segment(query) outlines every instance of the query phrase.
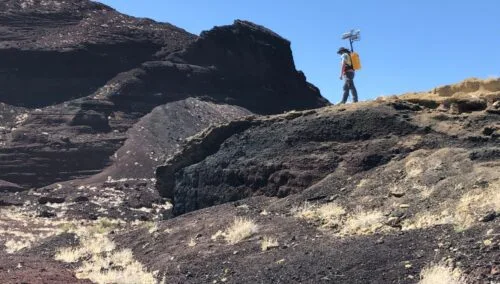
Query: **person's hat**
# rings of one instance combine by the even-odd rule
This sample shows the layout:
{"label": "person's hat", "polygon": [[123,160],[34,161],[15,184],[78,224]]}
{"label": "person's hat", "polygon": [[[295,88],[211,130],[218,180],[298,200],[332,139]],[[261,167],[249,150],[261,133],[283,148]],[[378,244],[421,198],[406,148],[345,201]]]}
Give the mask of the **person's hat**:
{"label": "person's hat", "polygon": [[345,52],[349,52],[349,50],[348,49],[344,47],[340,47],[337,52],[337,54],[340,54]]}

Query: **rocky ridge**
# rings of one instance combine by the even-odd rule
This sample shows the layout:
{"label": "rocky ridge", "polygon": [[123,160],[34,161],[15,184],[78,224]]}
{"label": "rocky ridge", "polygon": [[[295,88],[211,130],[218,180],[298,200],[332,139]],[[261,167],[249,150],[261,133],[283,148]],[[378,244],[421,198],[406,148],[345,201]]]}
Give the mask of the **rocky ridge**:
{"label": "rocky ridge", "polygon": [[[32,70],[33,63],[45,67],[44,60],[52,61],[51,56],[37,55],[42,49],[44,54],[53,52],[58,61],[67,54],[73,60],[81,60],[90,65],[90,72],[100,81],[95,84],[81,80],[82,67],[61,61],[65,68],[71,68],[71,72],[59,69],[58,64],[50,64],[52,69],[42,72],[52,78],[62,74],[86,86],[80,90],[52,90],[44,84],[51,80],[44,77],[40,84],[35,81],[30,86],[51,94],[35,95],[29,88],[16,86],[11,88],[27,93],[30,97],[6,91],[2,98],[2,126],[0,140],[1,145],[0,178],[18,184],[26,189],[95,175],[114,163],[112,157],[128,138],[127,131],[157,106],[194,97],[215,104],[239,105],[257,113],[278,113],[291,109],[301,109],[326,105],[327,101],[321,97],[318,90],[307,82],[303,74],[295,70],[289,42],[263,27],[245,21],[236,21],[233,25],[220,27],[204,33],[198,38],[170,25],[124,16],[104,5],[87,1],[66,2],[57,9],[38,2],[16,10],[17,1],[9,1],[3,15],[7,23],[13,25],[12,17],[26,17],[33,14],[45,18],[40,22],[29,22],[24,24],[36,29],[54,29],[61,18],[60,12],[79,19],[66,28],[72,31],[89,33],[81,37],[70,34],[62,36],[78,41],[73,43],[61,42],[57,45],[49,46],[37,42],[44,38],[42,32],[28,33],[12,39],[19,47],[4,49],[36,55],[37,60],[25,64],[20,61],[11,62],[16,66],[7,70],[10,77],[16,67]],[[122,58],[136,58],[137,61],[121,65],[102,58],[90,60],[85,56],[115,56],[120,49],[138,43],[151,49],[142,57],[138,56],[141,48],[132,47],[127,51],[135,55],[121,54]],[[96,53],[87,49],[90,44],[99,48],[109,48],[108,52]],[[94,72],[103,68],[118,68],[109,71],[114,77]],[[81,26],[87,17],[93,23],[91,28]],[[31,80],[42,73],[25,74]],[[68,81],[72,88],[76,86],[64,78],[58,77],[57,81]],[[41,98],[45,103],[40,104],[30,99]],[[11,95],[24,103],[17,103],[11,100]],[[131,161],[130,165],[141,164],[142,161]],[[192,120],[201,119],[192,112]],[[107,181],[107,177],[101,174],[101,182]],[[64,84],[56,83],[54,87],[61,88]],[[152,151],[163,152],[161,147]],[[16,82],[6,78],[12,85]],[[31,106],[26,108],[14,105]],[[128,24],[120,24],[126,20]]]}
{"label": "rocky ridge", "polygon": [[[56,282],[181,283],[416,283],[428,268],[441,267],[452,276],[461,274],[467,283],[495,283],[500,281],[498,224],[500,208],[499,139],[500,79],[472,79],[425,93],[413,93],[345,106],[331,106],[294,66],[289,42],[266,28],[239,19],[229,26],[217,27],[197,37],[171,25],[127,17],[102,4],[88,1],[8,1],[0,2],[0,18],[7,32],[0,53],[19,54],[32,61],[13,61],[6,65],[4,81],[19,93],[0,93],[0,245],[0,278],[7,283],[51,281]],[[46,70],[29,73],[30,65],[57,62]],[[83,73],[105,63],[104,73]],[[89,64],[81,72],[73,67],[84,62]],[[41,90],[53,90],[33,97],[26,95]],[[69,66],[65,58],[79,61]],[[64,83],[78,80],[79,86]],[[129,52],[142,54],[134,59]]]}

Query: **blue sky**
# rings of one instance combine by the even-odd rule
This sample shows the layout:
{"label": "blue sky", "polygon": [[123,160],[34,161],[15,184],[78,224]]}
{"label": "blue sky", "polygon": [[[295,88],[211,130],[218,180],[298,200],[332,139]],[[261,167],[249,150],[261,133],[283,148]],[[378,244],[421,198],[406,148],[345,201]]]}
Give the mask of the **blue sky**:
{"label": "blue sky", "polygon": [[323,95],[332,102],[339,102],[341,95],[342,83],[339,79],[339,60],[336,50],[347,42],[340,39],[341,34],[353,28],[361,30],[361,41],[355,44],[355,49],[360,55],[363,69],[357,72],[355,80],[360,99],[370,99],[383,95],[400,94],[405,92],[429,90],[436,86],[458,82],[469,77],[487,78],[500,76],[500,0],[356,0],[348,1],[326,0],[140,0],[101,0],[106,4],[124,13],[139,17],[146,17],[176,25],[192,33],[197,34],[214,26],[231,24],[234,19],[244,19],[266,26],[291,41],[296,67],[305,73],[309,81],[319,87]]}

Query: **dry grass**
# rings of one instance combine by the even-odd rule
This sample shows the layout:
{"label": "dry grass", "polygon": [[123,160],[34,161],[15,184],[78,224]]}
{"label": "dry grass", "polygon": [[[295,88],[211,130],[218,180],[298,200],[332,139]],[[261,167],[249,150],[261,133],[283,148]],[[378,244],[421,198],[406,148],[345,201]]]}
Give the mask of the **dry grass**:
{"label": "dry grass", "polygon": [[147,272],[142,265],[142,264],[134,260],[132,251],[128,249],[98,255],[94,255],[91,259],[84,261],[83,265],[77,270],[76,276],[81,279],[89,279],[94,282],[99,283],[136,283],[153,284],[157,283],[154,273]]}
{"label": "dry grass", "polygon": [[155,283],[157,282],[153,274],[145,270],[141,263],[134,260],[132,251],[128,249],[117,251],[115,249],[115,244],[108,238],[104,234],[90,235],[83,238],[80,246],[76,248],[64,248],[59,250],[54,259],[61,261],[71,263],[82,261],[82,265],[77,270],[76,276],[81,279],[89,279],[94,282],[99,283]]}
{"label": "dry grass", "polygon": [[115,245],[106,235],[100,234],[92,234],[88,235],[85,235],[80,238],[80,246],[76,248],[63,248],[59,249],[55,256],[55,259],[61,261],[71,263],[76,262],[82,259],[92,257],[92,256],[110,252],[115,249]]}
{"label": "dry grass", "polygon": [[424,160],[417,157],[412,158],[410,156],[405,164],[405,170],[407,174],[407,177],[411,178],[415,178],[421,175],[424,171]]}
{"label": "dry grass", "polygon": [[383,222],[385,217],[381,211],[374,210],[372,211],[365,211],[359,208],[357,208],[354,212],[347,214],[346,210],[341,206],[335,203],[329,203],[319,206],[315,206],[305,202],[301,207],[293,208],[292,211],[295,217],[312,220],[320,223],[323,228],[329,228],[336,229],[338,234],[341,236],[362,235],[374,233],[384,226]]}
{"label": "dry grass", "polygon": [[455,223],[460,226],[467,228],[471,226],[487,213],[487,212],[492,211],[500,212],[500,181],[495,184],[492,184],[486,189],[475,190],[467,193],[462,196],[455,209],[454,215]]}
{"label": "dry grass", "polygon": [[424,228],[428,228],[434,226],[453,223],[453,219],[449,215],[447,211],[444,211],[440,214],[434,214],[430,212],[425,212],[417,214],[416,216],[410,219],[404,220],[402,223],[402,230],[410,230]]}
{"label": "dry grass", "polygon": [[315,221],[320,222],[323,227],[335,227],[341,224],[341,220],[346,212],[344,208],[339,205],[335,203],[329,203],[318,206],[311,205],[311,204],[306,202],[300,207],[292,209],[292,212],[296,217]]}
{"label": "dry grass", "polygon": [[0,236],[5,242],[4,244],[6,253],[14,253],[31,246],[44,240],[45,239],[60,233],[56,222],[50,221],[43,219],[37,219],[30,216],[26,213],[21,211],[21,208],[0,208]]}
{"label": "dry grass", "polygon": [[159,231],[159,228],[158,223],[154,222],[146,222],[145,226],[150,234],[153,234]]}
{"label": "dry grass", "polygon": [[83,248],[61,248],[56,252],[55,257],[56,260],[68,263],[73,263],[77,262],[86,255],[87,255],[86,250]]}
{"label": "dry grass", "polygon": [[92,225],[74,228],[73,226],[67,226],[67,230],[76,234],[80,240],[80,246],[72,248],[63,248],[59,249],[54,259],[69,263],[82,262],[82,264],[77,270],[76,276],[81,279],[89,279],[94,282],[99,283],[157,283],[154,273],[146,271],[142,264],[134,260],[132,250],[126,249],[117,251],[115,243],[111,240],[107,236],[110,231],[121,228],[122,220],[100,219]]}
{"label": "dry grass", "polygon": [[21,240],[15,241],[17,240],[9,239],[5,244],[6,249],[4,250],[8,253],[14,253],[23,249],[31,246],[32,242],[28,240]]}
{"label": "dry grass", "polygon": [[329,203],[321,206],[316,209],[316,212],[320,219],[325,220],[336,219],[345,214],[346,212],[344,208],[339,205],[335,203]]}
{"label": "dry grass", "polygon": [[189,247],[193,247],[197,245],[195,238],[191,238],[188,243],[188,245]]}
{"label": "dry grass", "polygon": [[299,207],[295,207],[291,210],[293,215],[298,218],[308,219],[312,219],[315,218],[316,214],[315,209],[316,211],[316,207],[308,202],[305,202],[304,204]]}
{"label": "dry grass", "polygon": [[224,232],[220,230],[215,233],[215,234],[211,236],[211,240],[215,241],[216,240],[224,236]]}
{"label": "dry grass", "polygon": [[232,225],[224,231],[224,238],[231,244],[235,244],[239,242],[248,238],[257,232],[257,226],[252,220],[244,218],[236,218]]}
{"label": "dry grass", "polygon": [[426,212],[415,215],[414,217],[406,220],[402,223],[403,227],[403,230],[426,228],[438,225],[447,224],[453,224],[459,229],[466,229],[471,227],[489,212],[492,211],[500,212],[500,182],[491,183],[487,189],[475,189],[466,193],[455,203],[449,202],[443,202],[439,208],[440,212]]}
{"label": "dry grass", "polygon": [[420,275],[421,281],[420,279],[419,284],[466,284],[466,280],[462,273],[458,268],[454,269],[446,265],[441,264],[429,266],[423,269]]}
{"label": "dry grass", "polygon": [[361,235],[370,234],[375,232],[380,229],[383,225],[384,216],[382,212],[374,210],[372,211],[364,211],[358,208],[354,213],[350,214],[345,221],[340,231],[340,235]]}
{"label": "dry grass", "polygon": [[263,238],[261,242],[261,247],[262,251],[266,251],[271,249],[279,247],[279,244],[276,238],[267,237],[267,236]]}

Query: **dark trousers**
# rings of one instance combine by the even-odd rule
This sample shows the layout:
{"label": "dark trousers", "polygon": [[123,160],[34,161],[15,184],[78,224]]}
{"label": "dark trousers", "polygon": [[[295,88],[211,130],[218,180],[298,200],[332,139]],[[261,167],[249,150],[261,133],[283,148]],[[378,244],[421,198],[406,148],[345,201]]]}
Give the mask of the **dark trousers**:
{"label": "dark trousers", "polygon": [[349,90],[351,90],[353,102],[358,102],[358,97],[356,88],[353,80],[356,72],[352,72],[348,71],[349,72],[345,72],[345,79],[344,77],[345,82],[343,88],[343,97],[341,103],[346,103],[347,100],[349,95]]}

